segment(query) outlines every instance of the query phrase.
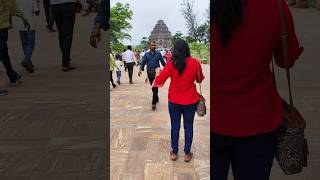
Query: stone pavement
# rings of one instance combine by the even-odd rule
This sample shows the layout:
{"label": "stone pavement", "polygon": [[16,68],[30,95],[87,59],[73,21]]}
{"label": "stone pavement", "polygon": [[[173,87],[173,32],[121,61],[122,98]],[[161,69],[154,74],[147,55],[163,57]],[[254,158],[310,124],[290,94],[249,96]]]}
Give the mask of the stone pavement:
{"label": "stone pavement", "polygon": [[[160,101],[156,111],[151,111],[151,100],[152,92],[149,83],[144,82],[146,76],[145,72],[140,79],[137,75],[137,69],[135,66],[134,77],[134,84],[129,86],[128,79],[128,74],[122,71],[122,85],[112,90],[110,95],[111,101],[110,115],[111,119],[110,131],[111,163],[111,180],[118,180],[187,180],[210,179],[209,175],[210,167],[210,153],[209,120],[210,116],[209,112],[205,117],[200,118],[196,115],[194,127],[194,136],[192,150],[194,157],[191,162],[185,163],[183,159],[184,131],[182,125],[180,133],[180,146],[179,159],[175,162],[171,161],[169,154],[171,150],[170,145],[170,121],[167,104],[167,98],[169,79],[166,83],[165,87],[159,89],[159,93]],[[206,78],[203,83],[203,88],[204,96],[209,100],[209,65],[203,65]],[[208,111],[210,111],[209,102],[207,101]]]}
{"label": "stone pavement", "polygon": [[109,123],[108,118],[106,91],[105,83],[107,78],[106,68],[105,39],[100,43],[98,49],[91,48],[88,42],[95,14],[85,17],[77,16],[72,53],[72,59],[78,70],[71,72],[62,72],[61,65],[60,51],[58,47],[58,33],[47,33],[43,16],[39,20],[39,29],[36,33],[36,49],[34,53],[33,60],[36,70],[34,74],[29,74],[21,67],[22,51],[17,29],[10,30],[9,45],[10,53],[15,69],[23,75],[23,83],[16,87],[8,87],[4,67],[0,64],[0,88],[9,90],[9,96],[0,97],[0,180],[70,180],[81,179],[88,180],[107,179],[108,167],[108,148],[107,128]]}

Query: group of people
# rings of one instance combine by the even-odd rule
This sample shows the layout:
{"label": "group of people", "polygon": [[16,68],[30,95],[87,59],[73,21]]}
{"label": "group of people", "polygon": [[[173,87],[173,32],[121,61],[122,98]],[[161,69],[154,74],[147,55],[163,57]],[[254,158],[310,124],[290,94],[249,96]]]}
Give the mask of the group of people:
{"label": "group of people", "polygon": [[184,147],[185,156],[184,160],[188,162],[192,159],[193,155],[191,151],[191,147],[193,138],[193,130],[194,118],[197,108],[197,104],[199,100],[199,96],[196,87],[195,82],[201,83],[204,78],[200,62],[198,60],[191,57],[189,46],[185,40],[180,39],[173,45],[172,52],[168,50],[163,52],[157,48],[156,42],[150,41],[148,50],[138,51],[136,53],[132,51],[132,46],[128,46],[126,50],[121,55],[119,54],[113,55],[110,51],[110,80],[114,88],[116,86],[112,78],[113,71],[115,68],[118,80],[118,84],[120,84],[121,72],[124,69],[120,67],[125,66],[128,72],[129,79],[129,83],[133,84],[132,76],[134,66],[137,65],[138,71],[138,75],[140,78],[142,71],[146,71],[147,77],[152,88],[152,98],[151,107],[154,112],[159,101],[158,88],[163,86],[167,79],[171,77],[171,80],[168,95],[169,112],[171,121],[171,143],[172,151],[170,152],[170,156],[173,161],[177,160],[179,148],[179,136],[181,117],[183,115],[185,134],[185,149]]}
{"label": "group of people", "polygon": [[[22,60],[21,64],[29,73],[33,73],[35,69],[32,60],[32,55],[36,44],[35,39],[37,25],[36,17],[40,15],[40,0],[0,0],[0,58],[6,70],[9,81],[9,85],[13,86],[18,85],[21,80],[22,76],[13,69],[8,51],[7,41],[8,41],[9,30],[12,26],[12,16],[17,16],[20,20],[17,25],[19,29],[20,37],[24,55],[24,59]],[[86,0],[76,1],[78,0],[43,0],[43,4],[47,22],[47,29],[51,32],[57,32],[53,27],[55,21],[59,37],[59,44],[62,56],[62,71],[66,72],[77,69],[76,67],[70,63],[71,59],[70,55],[71,51],[76,12],[76,8],[79,2],[82,7],[83,15],[88,15],[88,6]],[[101,38],[101,29],[107,30],[109,27],[107,13],[110,11],[106,0],[101,0],[97,16],[96,15],[94,26],[90,38],[90,43],[93,47],[97,47],[97,43]],[[0,95],[7,95],[9,91],[0,90]]]}

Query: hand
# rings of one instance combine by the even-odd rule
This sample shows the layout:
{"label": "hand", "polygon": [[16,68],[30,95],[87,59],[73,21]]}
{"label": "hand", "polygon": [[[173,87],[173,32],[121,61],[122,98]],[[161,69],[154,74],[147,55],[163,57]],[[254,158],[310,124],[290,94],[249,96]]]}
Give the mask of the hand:
{"label": "hand", "polygon": [[30,29],[30,25],[28,21],[26,19],[22,19],[24,25],[28,32]]}
{"label": "hand", "polygon": [[40,14],[40,10],[38,10],[34,12],[36,16],[39,16]]}
{"label": "hand", "polygon": [[156,74],[156,76],[160,74],[161,71],[160,68],[156,68],[155,70]]}
{"label": "hand", "polygon": [[97,41],[100,42],[101,40],[100,24],[96,24],[93,29],[91,33],[90,39],[90,43],[92,47],[97,48]]}
{"label": "hand", "polygon": [[139,78],[140,77],[142,73],[141,68],[138,73]]}
{"label": "hand", "polygon": [[82,12],[81,16],[88,16],[90,13],[91,12],[87,9],[83,9]]}

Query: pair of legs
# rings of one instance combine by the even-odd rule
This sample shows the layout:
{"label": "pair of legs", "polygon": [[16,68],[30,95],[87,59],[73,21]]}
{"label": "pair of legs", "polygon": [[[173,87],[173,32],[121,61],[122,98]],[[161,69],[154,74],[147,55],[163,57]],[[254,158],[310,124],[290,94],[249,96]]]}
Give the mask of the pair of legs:
{"label": "pair of legs", "polygon": [[22,66],[26,68],[26,70],[30,72],[31,74],[34,70],[33,64],[31,60],[35,45],[35,30],[30,30],[32,31],[20,31],[20,37],[24,54],[24,58],[21,64],[22,64]]}
{"label": "pair of legs", "polygon": [[113,71],[110,71],[110,81],[112,84],[113,88],[117,87],[116,86],[116,85],[113,80]]}
{"label": "pair of legs", "polygon": [[181,105],[169,102],[168,104],[170,117],[171,119],[171,142],[172,152],[176,154],[178,153],[179,149],[179,136],[181,120],[181,116],[183,116],[183,122],[185,133],[185,143],[184,150],[185,154],[190,154],[191,150],[191,147],[193,139],[193,130],[194,118],[197,107],[197,104],[185,105]]}
{"label": "pair of legs", "polygon": [[[152,90],[153,94],[152,101],[152,105],[156,105],[156,104],[159,100],[158,93],[158,89],[157,87],[153,87]],[[147,73],[148,78],[151,85],[152,85],[155,79],[155,75],[156,73],[157,72],[148,70]]]}
{"label": "pair of legs", "polygon": [[62,54],[62,64],[64,68],[66,68],[70,67],[70,63],[71,59],[70,56],[72,44],[73,37],[73,33],[75,21],[75,11],[76,7],[75,3],[70,2],[70,3],[55,4],[53,5],[52,6],[54,18],[59,34],[59,43]]}
{"label": "pair of legs", "polygon": [[7,43],[8,39],[8,28],[3,28],[5,29],[0,29],[0,59],[2,62],[6,70],[7,75],[10,81],[10,83],[15,84],[20,80],[21,76],[17,73],[16,72],[12,67],[10,59],[8,52],[8,47]]}
{"label": "pair of legs", "polygon": [[121,81],[120,83],[121,77],[121,71],[116,71],[117,78],[117,82],[120,86]]}
{"label": "pair of legs", "polygon": [[131,63],[126,63],[126,65],[128,72],[129,80],[131,84],[132,82],[133,70],[135,63],[133,62]]}
{"label": "pair of legs", "polygon": [[47,23],[47,27],[49,30],[53,30],[54,21],[53,12],[50,2],[50,0],[43,0],[43,4],[45,12],[45,15]]}
{"label": "pair of legs", "polygon": [[233,137],[221,135],[214,133],[211,134],[211,177],[215,180],[227,180],[228,175],[230,166],[232,167],[233,176],[235,180],[269,180],[271,170],[277,147],[277,137],[275,132],[265,134],[249,137]]}

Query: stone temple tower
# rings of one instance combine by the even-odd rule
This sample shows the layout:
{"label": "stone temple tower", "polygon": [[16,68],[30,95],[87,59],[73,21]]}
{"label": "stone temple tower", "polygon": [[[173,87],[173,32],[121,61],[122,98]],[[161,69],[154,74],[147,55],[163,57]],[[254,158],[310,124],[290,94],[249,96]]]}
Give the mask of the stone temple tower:
{"label": "stone temple tower", "polygon": [[167,26],[164,22],[163,20],[158,20],[157,24],[155,26],[152,31],[150,37],[149,35],[149,40],[154,41],[157,43],[157,47],[160,48],[171,48],[171,44],[172,38],[171,32],[169,31]]}

